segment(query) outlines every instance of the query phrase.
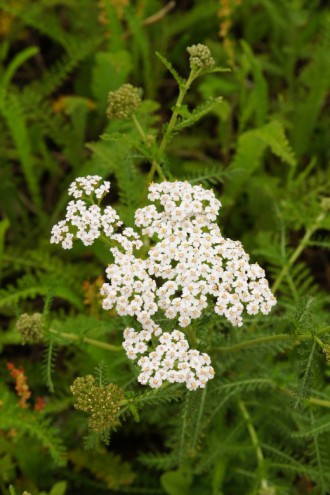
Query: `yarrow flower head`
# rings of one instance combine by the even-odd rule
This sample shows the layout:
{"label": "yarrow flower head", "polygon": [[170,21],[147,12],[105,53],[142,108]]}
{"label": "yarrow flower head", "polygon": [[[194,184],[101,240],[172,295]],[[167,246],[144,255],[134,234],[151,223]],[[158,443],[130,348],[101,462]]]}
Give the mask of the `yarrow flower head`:
{"label": "yarrow flower head", "polygon": [[140,90],[130,84],[123,84],[119,89],[115,91],[111,91],[108,96],[108,103],[107,114],[110,119],[125,119],[131,116],[139,106],[141,102]]}
{"label": "yarrow flower head", "polygon": [[187,50],[190,56],[189,60],[191,69],[211,69],[215,66],[215,62],[208,47],[202,44],[196,44],[198,45],[193,45],[187,48]]}
{"label": "yarrow flower head", "polygon": [[43,340],[43,332],[44,328],[42,316],[40,313],[35,313],[31,315],[24,313],[18,319],[16,323],[16,327],[21,336],[23,343],[37,343]]}
{"label": "yarrow flower head", "polygon": [[[159,343],[154,350],[147,355],[142,357],[138,360],[138,364],[141,368],[141,372],[137,380],[142,384],[148,384],[153,388],[158,388],[166,381],[173,383],[186,383],[188,390],[195,390],[198,388],[204,388],[208,380],[214,377],[214,370],[210,365],[211,361],[209,356],[196,350],[189,349],[189,344],[182,332],[175,330],[171,333],[163,332],[159,339]],[[146,332],[137,332],[131,328],[126,328],[124,335],[125,338],[123,346],[131,359],[136,358],[137,354],[144,354],[148,348],[145,341],[150,340],[150,335]]]}
{"label": "yarrow flower head", "polygon": [[112,207],[108,206],[103,210],[94,202],[99,203],[105,194],[109,192],[110,188],[110,182],[106,181],[102,182],[102,176],[90,176],[77,178],[70,186],[68,191],[70,195],[77,199],[69,202],[67,207],[65,219],[58,222],[52,229],[50,242],[57,244],[61,243],[64,249],[71,249],[75,239],[80,239],[84,245],[89,246],[103,233],[110,238],[115,229],[122,225],[118,215]]}
{"label": "yarrow flower head", "polygon": [[124,394],[123,390],[114,384],[110,384],[103,386],[96,385],[95,379],[91,374],[84,377],[77,377],[70,388],[72,393],[75,398],[74,408],[90,414],[88,421],[89,427],[96,432],[100,433],[106,430],[115,428],[119,423],[118,417],[121,402],[124,398]]}
{"label": "yarrow flower head", "polygon": [[[136,319],[139,330],[127,328],[124,333],[124,347],[129,359],[137,360],[141,370],[139,382],[158,388],[164,381],[185,383],[189,390],[202,387],[215,375],[208,356],[190,347],[185,335],[181,331],[164,332],[158,323],[159,315],[163,314],[167,320],[173,320],[173,328],[184,328],[200,317],[209,306],[213,307],[215,313],[225,318],[234,326],[242,326],[244,310],[251,315],[259,313],[268,314],[277,301],[271,292],[263,269],[256,263],[252,265],[240,242],[223,237],[216,222],[221,204],[212,191],[197,185],[193,186],[187,182],[165,182],[150,185],[148,198],[151,204],[135,212],[135,224],[142,235],[150,238],[150,249],[143,259],[137,254],[142,245],[141,235],[131,228],[116,231],[121,224],[113,209],[106,234],[116,245],[110,249],[115,260],[106,269],[107,281],[101,288],[104,310],[115,308],[119,315],[132,317]],[[86,241],[83,234],[89,227],[89,242],[93,241],[89,226],[94,222],[97,236],[103,227],[105,213],[100,208],[84,215],[83,227],[79,224],[82,215],[76,220],[69,202],[67,221],[78,228],[78,232],[71,235]],[[66,241],[62,233],[52,233],[63,246]]]}

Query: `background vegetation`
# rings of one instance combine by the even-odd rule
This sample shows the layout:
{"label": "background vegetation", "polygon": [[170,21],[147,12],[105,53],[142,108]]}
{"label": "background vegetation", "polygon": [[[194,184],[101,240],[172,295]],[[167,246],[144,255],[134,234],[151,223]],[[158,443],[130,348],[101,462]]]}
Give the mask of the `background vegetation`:
{"label": "background vegetation", "polygon": [[[329,246],[329,157],[330,13],[325,0],[186,0],[166,3],[156,0],[0,0],[0,202],[3,215],[0,225],[1,312],[0,459],[0,492],[41,494],[166,493],[170,495],[330,494],[330,330],[328,324],[330,269],[325,252]],[[184,78],[189,73],[186,46],[201,42],[208,45],[218,65],[231,68],[231,72],[210,74],[198,80],[187,94],[184,119],[191,120],[169,143],[164,164],[167,176],[213,187],[223,204],[220,219],[223,235],[240,240],[253,259],[265,267],[279,303],[269,316],[246,319],[243,328],[233,328],[219,317],[199,323],[198,336],[211,353],[216,375],[205,391],[187,392],[177,386],[157,395],[136,384],[136,371],[122,352],[110,349],[120,344],[124,322],[101,309],[98,291],[110,255],[98,242],[88,249],[78,246],[68,253],[49,243],[51,227],[62,217],[69,183],[78,176],[97,173],[112,182],[112,200],[129,226],[135,209],[143,204],[150,164],[136,142],[140,138],[132,122],[106,120],[107,95],[126,81],[143,88],[144,102],[137,114],[147,135],[155,136],[169,117],[178,93],[176,82],[154,52],[164,54]],[[122,425],[111,436],[110,445],[84,450],[87,425],[85,416],[74,409],[70,386],[76,377],[92,374],[101,361],[106,362],[109,380],[124,388],[136,405],[122,415]],[[46,343],[23,346],[15,325],[20,313],[42,313],[47,324]],[[204,113],[190,115],[189,111],[219,95],[224,100],[193,127],[189,125]],[[23,397],[28,385],[32,395],[23,408],[15,389],[18,374]]]}

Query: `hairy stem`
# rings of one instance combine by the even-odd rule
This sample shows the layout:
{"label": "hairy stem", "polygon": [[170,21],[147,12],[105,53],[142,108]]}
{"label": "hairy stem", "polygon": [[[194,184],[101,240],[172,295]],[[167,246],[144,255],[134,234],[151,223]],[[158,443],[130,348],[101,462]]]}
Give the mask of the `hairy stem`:
{"label": "hairy stem", "polygon": [[[155,173],[157,172],[159,176],[163,181],[167,179],[166,178],[164,174],[160,165],[157,160],[152,160],[152,163],[150,171],[148,177],[148,185],[152,180],[153,178]],[[147,137],[142,127],[135,114],[132,115],[132,120],[143,142],[148,146],[148,142]]]}
{"label": "hairy stem", "polygon": [[242,414],[242,415],[246,422],[248,431],[254,448],[256,453],[257,460],[260,473],[263,477],[261,480],[261,489],[267,490],[269,486],[267,480],[264,476],[264,457],[260,442],[257,433],[255,429],[250,415],[246,407],[244,402],[242,400],[238,400],[238,406]]}
{"label": "hairy stem", "polygon": [[259,467],[262,467],[264,461],[264,457],[260,444],[256,431],[252,422],[251,417],[246,407],[244,402],[242,400],[238,400],[238,406],[246,422],[248,430],[251,440],[256,452],[256,455]]}
{"label": "hairy stem", "polygon": [[81,337],[77,335],[71,333],[61,332],[54,329],[49,329],[48,331],[53,334],[57,336],[66,340],[78,342],[82,342],[100,348],[108,350],[114,352],[118,352],[123,350],[122,346],[118,346],[110,344],[87,337]]}
{"label": "hairy stem", "polygon": [[170,120],[167,127],[160,144],[158,154],[159,158],[161,159],[164,153],[170,139],[172,135],[179,113],[183,100],[193,81],[195,80],[199,73],[199,71],[191,70],[189,76],[184,85],[180,87],[179,95],[177,100]]}
{"label": "hairy stem", "polygon": [[132,120],[139,134],[142,139],[142,140],[146,145],[147,143],[147,138],[145,133],[142,127],[135,114],[134,112],[132,115]]}
{"label": "hairy stem", "polygon": [[[246,348],[278,341],[284,341],[301,342],[315,339],[315,336],[309,333],[306,333],[298,335],[278,334],[274,335],[266,336],[248,340],[232,346],[224,347],[216,347],[209,350],[209,352],[236,352]],[[323,328],[316,332],[316,336],[319,336],[330,331],[330,326],[328,326]]]}

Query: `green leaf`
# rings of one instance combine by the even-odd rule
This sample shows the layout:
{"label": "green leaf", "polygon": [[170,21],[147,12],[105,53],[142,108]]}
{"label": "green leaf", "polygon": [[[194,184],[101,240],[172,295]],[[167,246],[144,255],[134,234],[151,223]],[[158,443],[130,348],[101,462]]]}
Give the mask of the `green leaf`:
{"label": "green leaf", "polygon": [[18,68],[22,65],[30,58],[36,55],[39,51],[38,47],[28,47],[16,55],[7,67],[5,72],[2,78],[1,85],[3,91],[5,91],[16,72]]}
{"label": "green leaf", "polygon": [[186,111],[182,113],[180,112],[185,118],[176,124],[174,130],[178,131],[184,128],[189,127],[193,125],[203,117],[207,114],[215,109],[222,101],[222,97],[219,97],[212,99],[205,103],[197,107],[190,113]]}
{"label": "green leaf", "polygon": [[156,54],[157,56],[169,71],[172,75],[178,84],[180,88],[184,86],[186,81],[180,76],[176,70],[168,60],[158,52],[156,52]]}
{"label": "green leaf", "polygon": [[41,200],[37,170],[34,157],[32,153],[30,139],[26,120],[22,110],[20,102],[17,96],[11,94],[6,96],[5,100],[0,102],[0,111],[3,115],[11,132],[12,138],[15,144],[25,178],[33,201],[36,207],[39,209],[41,208]]}
{"label": "green leaf", "polygon": [[61,481],[59,482],[58,482],[54,485],[49,493],[49,495],[65,495],[67,487],[67,482],[65,481]]}
{"label": "green leaf", "polygon": [[278,121],[273,121],[256,131],[257,137],[265,144],[271,148],[272,152],[276,155],[285,163],[292,166],[296,166],[296,159],[291,147],[286,137],[284,129],[282,124]]}
{"label": "green leaf", "polygon": [[284,129],[281,123],[277,121],[273,121],[260,128],[245,132],[239,137],[235,156],[230,166],[230,172],[238,171],[234,181],[231,181],[227,187],[227,194],[232,202],[236,196],[252,174],[261,166],[263,154],[268,147],[277,156],[285,163],[291,166],[296,166],[296,159],[294,154],[286,137]]}
{"label": "green leaf", "polygon": [[162,475],[160,479],[162,486],[168,495],[189,495],[190,493],[191,478],[191,474],[185,470],[180,469],[176,471],[170,471]]}
{"label": "green leaf", "polygon": [[204,72],[207,74],[216,73],[231,72],[231,70],[230,68],[222,67],[213,67],[215,68],[208,69]]}

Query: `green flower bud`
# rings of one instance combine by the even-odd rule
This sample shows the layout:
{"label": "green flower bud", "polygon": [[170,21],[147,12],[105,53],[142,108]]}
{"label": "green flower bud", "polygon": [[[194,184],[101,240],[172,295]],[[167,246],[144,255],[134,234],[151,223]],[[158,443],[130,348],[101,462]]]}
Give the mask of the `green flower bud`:
{"label": "green flower bud", "polygon": [[330,346],[329,344],[325,344],[323,348],[323,352],[325,356],[327,363],[330,364]]}
{"label": "green flower bud", "polygon": [[114,384],[109,384],[105,386],[96,386],[95,379],[91,374],[84,377],[77,377],[70,388],[75,400],[74,408],[90,414],[88,421],[88,426],[93,430],[100,433],[105,430],[115,428],[119,423],[118,419],[118,414],[120,410],[120,403],[124,398],[124,394],[123,390]]}
{"label": "green flower bud", "polygon": [[108,103],[107,114],[110,119],[125,119],[131,116],[141,103],[140,90],[130,84],[123,84],[119,89],[115,91],[111,91],[108,96]]}
{"label": "green flower bud", "polygon": [[323,197],[321,200],[321,206],[322,210],[327,211],[329,211],[330,209],[330,197]]}
{"label": "green flower bud", "polygon": [[21,336],[23,343],[35,343],[40,342],[43,338],[43,327],[44,327],[42,319],[42,314],[38,313],[35,313],[31,315],[24,313],[17,319],[16,327]]}
{"label": "green flower bud", "polygon": [[215,62],[212,56],[208,47],[202,44],[196,44],[198,45],[193,45],[187,48],[188,54],[189,52],[190,57],[189,61],[191,69],[209,69],[214,68]]}

